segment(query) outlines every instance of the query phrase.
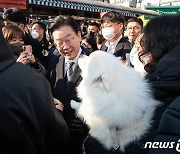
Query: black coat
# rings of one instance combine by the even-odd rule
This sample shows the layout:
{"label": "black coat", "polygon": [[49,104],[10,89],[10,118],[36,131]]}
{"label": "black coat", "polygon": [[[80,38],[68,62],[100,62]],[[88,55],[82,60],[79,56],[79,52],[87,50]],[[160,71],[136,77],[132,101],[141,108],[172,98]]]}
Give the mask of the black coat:
{"label": "black coat", "polygon": [[[126,55],[128,52],[129,54],[131,50],[130,43],[128,40],[123,37],[122,37],[118,43],[115,49],[114,55],[117,57],[121,57],[124,62],[126,59]],[[101,48],[102,51],[107,51],[108,47],[104,44]]]}
{"label": "black coat", "polygon": [[[62,56],[58,56],[53,59],[52,60],[49,66],[50,66],[49,73],[48,77],[50,82],[53,94],[54,97],[64,104],[64,109],[62,113],[64,118],[67,123],[70,132],[70,136],[68,144],[65,152],[67,153],[80,154],[81,152],[82,143],[86,136],[88,132],[88,128],[87,127],[80,119],[76,117],[75,110],[71,108],[70,103],[71,100],[76,100],[74,101],[80,102],[80,100],[77,96],[77,93],[76,88],[79,84],[82,79],[81,75],[80,74],[80,69],[78,65],[75,68],[73,74],[72,79],[66,88],[66,80],[64,76],[64,64],[65,58]],[[82,47],[82,52],[81,54],[89,55],[90,51]]]}
{"label": "black coat", "polygon": [[[78,102],[80,102],[79,98],[77,96],[76,88],[82,79],[81,75],[80,74],[80,69],[78,65],[76,67],[73,73],[72,79],[68,85],[68,87],[66,87],[64,73],[64,66],[65,58],[62,56],[58,56],[54,58],[53,58],[50,63],[48,73],[48,79],[51,85],[53,96],[59,100],[64,104],[64,108],[63,115],[67,123],[73,117],[74,117],[75,110],[70,107],[70,100],[74,100]],[[80,54],[89,55],[90,53],[90,51],[86,49],[81,47],[82,49],[82,53]]]}
{"label": "black coat", "polygon": [[[163,142],[167,144],[169,142],[171,142],[173,144],[173,148],[163,149],[157,148],[159,149],[152,149],[150,150],[150,154],[162,154],[160,153],[167,154],[174,154],[179,152],[180,152],[180,116],[180,96],[179,96],[171,103],[165,111],[163,115],[162,116],[159,127],[157,136],[156,137],[154,141],[159,142]],[[177,152],[177,148],[179,151]]]}
{"label": "black coat", "polygon": [[169,148],[163,149],[156,148],[158,149],[148,148],[144,149],[145,143],[149,141],[153,142],[157,141],[176,142],[177,144],[179,137],[180,139],[180,111],[178,105],[180,93],[180,45],[179,43],[176,47],[163,56],[159,62],[156,65],[153,71],[146,76],[146,78],[149,82],[152,87],[153,94],[156,99],[161,101],[162,105],[158,108],[154,114],[152,127],[149,131],[149,133],[145,136],[138,142],[127,147],[127,154],[140,154],[140,153],[144,154],[149,153],[149,150],[152,150],[151,154],[156,153],[154,154],[159,154],[163,153],[164,154],[169,153],[173,154],[178,152],[175,151],[175,145],[173,149]]}
{"label": "black coat", "polygon": [[13,60],[13,55],[9,47],[2,37],[2,32],[0,32],[0,124],[1,122],[0,131],[0,154],[10,154],[14,153],[23,154],[47,154],[51,153],[56,154],[61,152],[67,141],[68,137],[68,130],[65,122],[61,114],[57,112],[54,104],[52,95],[50,90],[50,86],[48,82],[45,78],[29,68],[20,63],[16,63],[14,59]]}
{"label": "black coat", "polygon": [[[158,117],[157,115],[156,117],[160,120],[158,131],[156,136],[155,141],[170,142],[175,142],[175,143],[172,149],[171,148],[163,149],[151,149],[151,154],[157,154],[161,153],[166,154],[170,153],[172,154],[177,153],[176,148],[177,143],[180,138],[180,51],[180,42],[176,47],[164,56],[160,61],[156,67],[154,72],[153,72],[147,76],[153,88],[155,97],[163,102],[163,106],[157,112]],[[180,146],[179,149],[180,151]]]}

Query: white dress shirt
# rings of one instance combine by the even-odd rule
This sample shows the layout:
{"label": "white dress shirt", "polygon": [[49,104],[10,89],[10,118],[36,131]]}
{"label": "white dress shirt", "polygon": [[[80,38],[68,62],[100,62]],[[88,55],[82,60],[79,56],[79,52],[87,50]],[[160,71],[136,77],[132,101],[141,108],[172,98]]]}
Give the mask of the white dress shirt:
{"label": "white dress shirt", "polygon": [[[77,66],[79,57],[82,51],[82,49],[80,48],[78,53],[76,57],[75,58],[71,60],[65,59],[64,72],[66,72],[68,66],[67,63],[68,61],[73,62],[74,62],[73,66],[72,64],[73,72],[76,66]],[[65,75],[65,74],[64,73],[64,75]]]}
{"label": "white dress shirt", "polygon": [[116,47],[118,43],[122,37],[122,34],[117,40],[111,43],[111,42],[108,41],[104,44],[108,47],[107,52],[107,53],[114,54]]}

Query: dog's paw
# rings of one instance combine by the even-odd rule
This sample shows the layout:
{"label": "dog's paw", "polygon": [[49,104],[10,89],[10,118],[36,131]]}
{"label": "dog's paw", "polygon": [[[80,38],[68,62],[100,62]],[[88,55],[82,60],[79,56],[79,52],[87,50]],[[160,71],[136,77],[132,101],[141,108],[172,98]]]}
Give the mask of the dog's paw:
{"label": "dog's paw", "polygon": [[80,106],[80,103],[73,100],[71,100],[70,103],[72,109],[78,110]]}

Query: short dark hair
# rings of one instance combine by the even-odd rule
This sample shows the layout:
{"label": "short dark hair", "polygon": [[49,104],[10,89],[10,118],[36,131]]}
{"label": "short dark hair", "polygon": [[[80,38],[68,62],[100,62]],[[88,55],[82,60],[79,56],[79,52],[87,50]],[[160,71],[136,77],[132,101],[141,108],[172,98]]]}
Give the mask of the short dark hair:
{"label": "short dark hair", "polygon": [[82,40],[86,40],[88,44],[89,43],[91,46],[93,51],[94,51],[98,50],[95,38],[89,34],[85,35],[83,38],[82,36]]}
{"label": "short dark hair", "polygon": [[90,26],[96,26],[99,30],[100,26],[97,22],[91,22],[87,25]]}
{"label": "short dark hair", "polygon": [[102,36],[104,35],[99,34],[96,36],[96,40],[97,44],[101,44],[105,43],[106,39]]}
{"label": "short dark hair", "polygon": [[54,20],[53,24],[52,22],[49,28],[49,31],[52,37],[52,33],[57,29],[60,27],[65,26],[70,26],[77,35],[79,31],[79,27],[74,18],[73,18],[69,16],[64,17],[62,16],[57,16]]}
{"label": "short dark hair", "polygon": [[127,24],[131,22],[135,22],[139,24],[141,27],[142,29],[143,25],[143,21],[139,18],[134,17],[132,18],[131,18],[127,20]]}
{"label": "short dark hair", "polygon": [[32,25],[33,27],[34,24],[38,24],[45,32],[46,30],[46,24],[40,21],[35,21]]}
{"label": "short dark hair", "polygon": [[116,23],[123,23],[124,26],[125,19],[123,15],[119,13],[114,11],[111,11],[103,15],[102,19],[101,20],[101,24],[110,22],[114,23],[118,22]]}
{"label": "short dark hair", "polygon": [[19,24],[22,23],[25,25],[26,25],[26,17],[25,13],[21,10],[17,8],[10,8],[6,10],[3,15],[3,18],[6,22],[8,20]]}
{"label": "short dark hair", "polygon": [[180,41],[180,26],[179,28],[180,22],[180,15],[164,15],[162,16],[156,17],[150,20],[148,24],[145,27],[143,31],[143,36],[142,38],[144,50],[140,56],[140,60],[143,61],[143,57],[147,55],[148,56],[149,55],[152,57],[148,63],[145,67],[145,70],[148,72],[152,70],[154,65],[167,53],[171,51]]}

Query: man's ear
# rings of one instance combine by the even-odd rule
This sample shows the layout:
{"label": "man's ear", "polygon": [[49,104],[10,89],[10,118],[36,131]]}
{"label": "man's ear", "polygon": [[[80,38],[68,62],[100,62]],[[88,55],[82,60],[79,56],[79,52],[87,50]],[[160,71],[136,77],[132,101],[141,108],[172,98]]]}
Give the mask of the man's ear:
{"label": "man's ear", "polygon": [[120,29],[123,29],[124,28],[124,24],[123,23],[119,23]]}

